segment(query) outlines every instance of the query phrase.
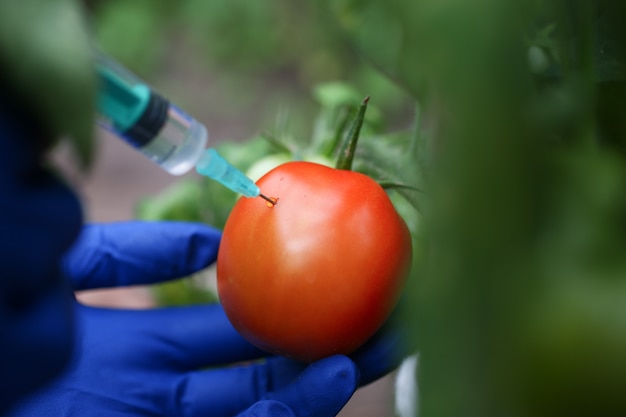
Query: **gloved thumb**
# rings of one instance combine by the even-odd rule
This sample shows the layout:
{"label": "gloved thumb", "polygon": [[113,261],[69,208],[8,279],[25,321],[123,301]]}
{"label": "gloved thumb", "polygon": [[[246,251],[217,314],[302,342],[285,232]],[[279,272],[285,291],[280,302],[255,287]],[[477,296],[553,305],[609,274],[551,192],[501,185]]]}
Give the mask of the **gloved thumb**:
{"label": "gloved thumb", "polygon": [[206,267],[216,259],[221,233],[205,224],[185,222],[159,222],[129,221],[104,224],[92,224],[84,227],[78,239],[66,255],[63,262],[64,273],[70,280],[75,290],[147,284],[183,277]]}

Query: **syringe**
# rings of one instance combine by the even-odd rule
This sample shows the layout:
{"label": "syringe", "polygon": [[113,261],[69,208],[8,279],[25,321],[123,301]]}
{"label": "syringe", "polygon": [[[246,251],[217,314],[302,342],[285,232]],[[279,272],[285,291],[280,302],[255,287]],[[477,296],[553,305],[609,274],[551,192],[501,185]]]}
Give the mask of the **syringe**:
{"label": "syringe", "polygon": [[198,173],[216,180],[230,189],[247,197],[261,197],[274,205],[276,201],[260,193],[259,187],[244,174],[226,161],[213,149],[205,149],[208,139],[208,133],[203,125],[161,96],[127,70],[104,55],[96,55],[97,70],[100,83],[98,97],[98,126],[130,144],[144,155],[173,175],[180,175],[189,171],[195,166]]}
{"label": "syringe", "polygon": [[230,189],[247,197],[260,197],[264,199],[273,206],[277,200],[266,196],[261,193],[259,187],[249,178],[239,170],[230,164],[222,157],[218,153],[215,149],[209,148],[203,152],[199,160],[196,165],[196,171],[200,174],[216,180]]}

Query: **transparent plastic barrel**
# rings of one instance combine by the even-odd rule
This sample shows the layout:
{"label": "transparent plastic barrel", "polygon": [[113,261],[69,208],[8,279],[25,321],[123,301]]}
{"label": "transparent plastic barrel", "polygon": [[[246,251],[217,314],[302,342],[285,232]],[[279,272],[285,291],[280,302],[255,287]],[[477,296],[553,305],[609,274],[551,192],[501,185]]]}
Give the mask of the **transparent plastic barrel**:
{"label": "transparent plastic barrel", "polygon": [[138,148],[139,151],[170,173],[174,175],[181,175],[191,170],[196,165],[208,143],[208,133],[204,125],[189,116],[175,106],[170,105],[168,109],[167,120],[155,138],[143,147]]}

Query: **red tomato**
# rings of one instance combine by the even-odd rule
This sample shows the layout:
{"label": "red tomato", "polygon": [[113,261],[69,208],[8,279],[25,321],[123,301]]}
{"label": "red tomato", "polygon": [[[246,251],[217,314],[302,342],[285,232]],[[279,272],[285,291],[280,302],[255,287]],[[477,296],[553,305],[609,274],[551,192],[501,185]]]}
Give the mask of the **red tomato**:
{"label": "red tomato", "polygon": [[372,179],[360,173],[335,169],[309,162],[290,162],[279,166],[262,177],[257,183],[264,195],[279,198],[275,207],[260,198],[241,198],[230,213],[224,229],[217,262],[218,293],[224,309],[233,326],[249,341],[264,350],[304,361],[312,361],[337,353],[350,354],[378,330],[396,304],[411,263],[411,240],[407,226],[395,210],[384,190]]}

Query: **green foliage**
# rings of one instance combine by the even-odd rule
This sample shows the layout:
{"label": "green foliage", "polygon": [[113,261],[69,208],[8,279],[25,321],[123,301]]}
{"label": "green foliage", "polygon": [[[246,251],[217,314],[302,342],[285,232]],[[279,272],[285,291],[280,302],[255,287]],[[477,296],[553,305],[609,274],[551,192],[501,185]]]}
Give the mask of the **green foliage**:
{"label": "green foliage", "polygon": [[[275,50],[285,46],[284,33],[289,25],[295,23],[290,19],[283,17],[289,12],[282,8],[273,9],[272,5],[276,6],[275,2],[264,0],[257,1],[233,0],[220,0],[209,2],[198,0],[187,1],[183,12],[199,46],[212,51],[210,57],[229,69],[240,68],[247,71],[264,70],[281,65],[291,58],[286,54],[276,54]],[[305,22],[307,18],[300,18],[299,23]]]}
{"label": "green foliage", "polygon": [[[420,67],[419,62],[422,58],[417,52],[422,52],[419,48],[418,33],[421,29],[418,11],[420,7],[418,2],[408,2],[401,0],[392,0],[384,2],[373,0],[338,0],[328,2],[338,21],[357,46],[382,72],[401,85],[414,95],[418,95],[422,89],[419,74]],[[433,41],[425,50],[429,51],[436,46]]]}
{"label": "green foliage", "polygon": [[193,276],[178,280],[158,284],[154,286],[153,291],[157,303],[161,306],[180,306],[194,304],[203,304],[214,303],[218,301],[217,296],[215,292],[206,288],[206,282],[208,278],[202,274],[198,274]]}
{"label": "green foliage", "polygon": [[48,1],[44,0],[10,1],[0,2],[0,64],[2,72],[2,81],[11,87],[12,92],[22,105],[28,108],[54,139],[68,137],[82,165],[86,166],[90,163],[92,155],[92,137],[95,102],[95,77],[92,69],[88,38],[81,9],[71,0]]}
{"label": "green foliage", "polygon": [[[205,69],[209,78],[218,80],[228,93],[228,103],[236,113],[246,112],[253,106],[255,114],[247,116],[252,120],[260,110],[266,112],[261,124],[272,120],[278,111],[269,109],[295,107],[299,110],[290,115],[290,122],[295,131],[306,132],[315,113],[308,92],[318,84],[340,80],[349,80],[358,90],[367,91],[385,111],[386,120],[396,123],[407,120],[402,110],[409,101],[409,96],[366,63],[359,61],[352,46],[341,33],[339,28],[329,16],[323,3],[310,1],[297,3],[289,0],[218,0],[214,1],[190,0],[171,2],[164,0],[114,0],[96,3],[94,21],[98,40],[105,51],[148,80],[158,76],[169,63],[172,54],[182,57],[189,66]],[[191,54],[179,55],[180,47],[190,49]],[[222,106],[215,106],[215,112],[224,113]],[[206,105],[211,106],[213,98],[207,97]],[[242,117],[227,113],[222,117]]]}
{"label": "green foliage", "polygon": [[200,202],[202,194],[202,188],[200,182],[188,180],[184,180],[179,182],[155,196],[143,200],[138,203],[137,212],[142,219],[152,221],[160,220],[179,221],[200,221],[202,209]]}
{"label": "green foliage", "polygon": [[[354,170],[366,174],[374,179],[387,190],[394,190],[391,194],[400,196],[410,204],[414,211],[419,211],[423,206],[423,178],[417,167],[417,162],[413,148],[413,142],[417,137],[414,132],[406,131],[401,131],[382,135],[366,136],[361,139],[355,153]],[[408,213],[404,217],[407,222]]]}
{"label": "green foliage", "polygon": [[425,195],[417,242],[421,256],[407,294],[412,310],[406,318],[420,352],[420,416],[488,416],[621,415],[626,412],[619,387],[626,385],[625,337],[626,237],[623,227],[626,212],[623,115],[624,91],[623,55],[625,6],[611,1],[455,1],[423,0],[414,2],[332,1],[338,18],[366,55],[418,98],[429,133],[421,136],[419,161]]}
{"label": "green foliage", "polygon": [[159,0],[135,0],[129,1],[113,0],[99,3],[93,18],[98,42],[100,48],[133,71],[148,76],[156,66],[165,53],[164,47],[168,36],[172,30],[173,23],[171,16],[176,14],[179,8],[176,3]]}
{"label": "green foliage", "polygon": [[[626,292],[626,197],[626,24],[626,5],[612,0],[475,0],[331,0],[296,4],[287,0],[235,1],[184,1],[168,7],[165,2],[117,2],[99,19],[101,39],[114,39],[115,26],[128,16],[112,7],[129,8],[138,21],[133,42],[110,41],[113,47],[146,48],[146,62],[153,59],[158,42],[173,28],[181,26],[213,70],[246,99],[279,97],[286,79],[297,95],[311,91],[320,109],[311,126],[293,128],[293,120],[316,114],[307,98],[286,116],[280,112],[266,139],[230,145],[233,153],[220,149],[224,156],[244,171],[266,155],[303,159],[318,154],[328,159],[345,134],[363,96],[372,96],[352,167],[384,183],[407,184],[388,191],[415,236],[416,264],[406,294],[409,311],[404,320],[420,353],[420,416],[487,416],[626,415],[621,389],[626,383]],[[149,205],[164,205],[155,218],[185,217],[222,225],[236,197],[219,185],[203,180],[191,186],[183,185],[169,197],[156,197]],[[412,128],[406,130],[406,109],[413,111],[413,100],[419,101]]]}

